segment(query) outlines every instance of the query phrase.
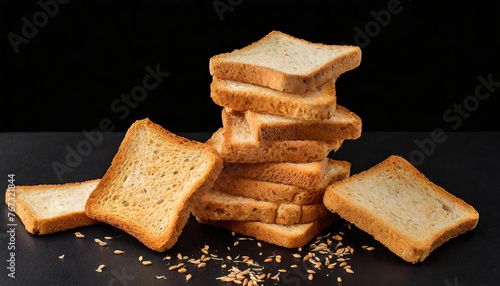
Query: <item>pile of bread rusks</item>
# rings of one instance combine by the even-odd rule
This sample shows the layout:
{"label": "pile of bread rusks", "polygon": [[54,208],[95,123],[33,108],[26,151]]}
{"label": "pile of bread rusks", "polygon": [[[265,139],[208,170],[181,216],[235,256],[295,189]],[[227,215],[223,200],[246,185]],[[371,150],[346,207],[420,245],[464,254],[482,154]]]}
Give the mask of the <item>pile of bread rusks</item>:
{"label": "pile of bread rusks", "polygon": [[327,210],[322,201],[326,188],[334,182],[347,178],[350,172],[350,163],[343,161],[337,161],[326,158],[331,150],[338,151],[344,139],[357,139],[361,134],[361,118],[337,104],[335,88],[336,78],[342,73],[353,69],[361,63],[361,50],[356,46],[329,46],[309,43],[278,32],[272,32],[261,40],[245,48],[213,57],[210,61],[210,71],[213,77],[211,95],[216,104],[223,106],[222,116],[223,128],[219,129],[207,143],[215,147],[222,156],[225,166],[212,189],[205,193],[194,206],[193,212],[200,222],[221,226],[283,247],[294,248],[305,244],[338,218]]}
{"label": "pile of bread rusks", "polygon": [[129,233],[153,250],[163,251],[173,246],[192,212],[200,222],[220,226],[277,245],[290,248],[299,247],[307,243],[340,216],[372,235],[397,255],[412,263],[424,260],[432,250],[448,240],[475,227],[479,217],[474,208],[432,183],[408,162],[401,157],[393,156],[365,172],[349,177],[350,163],[326,158],[331,150],[338,150],[345,139],[357,139],[361,134],[361,121],[359,117],[336,103],[335,84],[339,75],[360,65],[361,53],[359,47],[315,44],[278,32],[272,32],[260,40],[245,48],[213,57],[209,62],[212,76],[211,95],[216,104],[224,107],[222,114],[223,127],[217,131],[207,143],[191,141],[173,134],[147,119],[135,122],[127,132],[111,165],[102,179],[79,183],[59,185],[21,186],[15,187],[15,201],[6,191],[6,203],[19,215],[29,233],[46,234],[100,222],[108,223]]}

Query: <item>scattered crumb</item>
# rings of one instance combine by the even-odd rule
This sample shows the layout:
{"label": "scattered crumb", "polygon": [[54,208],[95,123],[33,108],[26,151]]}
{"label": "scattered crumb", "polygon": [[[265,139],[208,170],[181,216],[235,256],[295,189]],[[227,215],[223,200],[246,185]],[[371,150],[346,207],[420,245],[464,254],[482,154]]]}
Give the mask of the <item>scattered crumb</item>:
{"label": "scattered crumb", "polygon": [[105,267],[104,263],[103,265],[100,265],[96,270],[96,272],[102,272],[102,271]]}

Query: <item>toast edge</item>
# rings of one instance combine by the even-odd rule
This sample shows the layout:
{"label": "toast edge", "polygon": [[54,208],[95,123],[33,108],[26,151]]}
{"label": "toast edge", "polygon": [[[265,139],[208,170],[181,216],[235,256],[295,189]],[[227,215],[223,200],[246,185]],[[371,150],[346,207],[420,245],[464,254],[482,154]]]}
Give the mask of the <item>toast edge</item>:
{"label": "toast edge", "polygon": [[226,87],[220,83],[220,79],[214,78],[211,84],[211,97],[216,104],[222,107],[229,107],[238,111],[242,111],[251,110],[255,112],[266,113],[285,116],[305,120],[315,120],[328,119],[335,113],[337,102],[335,87],[329,88],[328,96],[323,96],[319,102],[305,106],[289,99],[269,98],[261,96],[259,93],[254,93],[250,91],[237,91]]}
{"label": "toast edge", "polygon": [[336,105],[336,111],[340,109],[344,112],[347,112],[353,119],[353,121],[346,124],[340,125],[325,123],[317,120],[305,121],[298,123],[281,123],[279,124],[263,122],[259,121],[253,114],[252,112],[245,111],[245,118],[249,124],[252,135],[255,140],[264,141],[302,140],[316,140],[323,141],[339,139],[340,138],[352,140],[358,139],[361,135],[362,129],[362,122],[360,117],[342,106]]}
{"label": "toast edge", "polygon": [[325,229],[339,219],[338,215],[334,214],[329,214],[329,215],[318,220],[310,223],[311,225],[305,234],[302,233],[297,235],[285,235],[278,233],[272,229],[272,225],[268,225],[260,222],[247,222],[225,221],[210,221],[197,218],[198,222],[205,224],[222,227],[241,234],[254,237],[259,240],[285,248],[296,248],[304,246]]}

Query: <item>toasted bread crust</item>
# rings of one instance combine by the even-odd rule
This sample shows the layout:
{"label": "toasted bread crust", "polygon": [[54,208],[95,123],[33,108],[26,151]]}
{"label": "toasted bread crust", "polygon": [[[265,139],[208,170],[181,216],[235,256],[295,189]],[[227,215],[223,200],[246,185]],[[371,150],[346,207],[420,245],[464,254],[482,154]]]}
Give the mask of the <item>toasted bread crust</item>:
{"label": "toasted bread crust", "polygon": [[281,141],[280,145],[272,144],[259,146],[239,144],[232,144],[223,139],[224,129],[220,128],[206,143],[216,148],[220,146],[219,151],[225,163],[279,163],[283,162],[300,163],[304,163],[320,161],[327,157],[331,150],[337,151],[341,146],[343,140],[331,141],[301,141]]}
{"label": "toasted bread crust", "polygon": [[[130,127],[115,156],[110,167],[96,188],[87,201],[86,208],[86,214],[90,217],[109,224],[121,229],[135,237],[146,246],[153,250],[161,252],[172,247],[176,242],[184,227],[190,214],[189,200],[195,192],[203,192],[211,188],[223,167],[222,161],[217,151],[205,144],[177,136],[164,129],[160,126],[147,119],[137,121]],[[190,190],[186,190],[176,207],[170,211],[177,213],[163,230],[159,236],[153,235],[137,227],[131,222],[114,216],[107,213],[106,209],[100,209],[99,202],[106,189],[111,187],[114,178],[120,170],[120,166],[124,161],[128,151],[131,147],[134,139],[133,136],[140,128],[149,128],[156,134],[167,140],[172,141],[190,148],[197,148],[207,156],[207,162],[212,162],[208,171],[200,176]]]}
{"label": "toasted bread crust", "polygon": [[280,203],[307,204],[321,203],[325,189],[321,190],[310,190],[296,186],[270,182],[260,181],[242,178],[234,175],[231,175],[223,171],[217,180],[215,184],[220,190],[236,195],[269,202]]}
{"label": "toasted bread crust", "polygon": [[229,107],[238,111],[244,111],[249,110],[260,113],[280,115],[307,120],[318,120],[327,119],[333,116],[336,109],[336,99],[335,86],[333,81],[326,84],[321,88],[325,94],[315,102],[307,102],[302,99],[292,99],[288,96],[283,95],[277,96],[270,96],[257,92],[245,90],[235,90],[227,87],[222,83],[220,79],[214,78],[211,84],[211,97],[216,104],[225,107]]}
{"label": "toasted bread crust", "polygon": [[[227,162],[250,163],[273,162],[285,162],[298,163],[319,161],[327,157],[331,150],[337,151],[340,148],[341,142],[334,142],[331,144],[322,142],[312,141],[303,144],[291,141],[282,141],[286,142],[282,147],[274,145],[266,146],[262,146],[263,149],[259,150],[251,147],[242,147],[229,145],[223,155],[224,161]],[[285,151],[287,153],[279,153]]]}
{"label": "toasted bread crust", "polygon": [[[277,203],[286,203],[299,204],[303,205],[321,203],[326,187],[336,181],[349,177],[350,171],[350,163],[343,161],[336,161],[329,159],[324,159],[328,166],[328,172],[322,171],[316,181],[317,181],[313,188],[305,188],[278,182],[271,182],[253,179],[249,179],[235,175],[230,173],[238,173],[237,167],[233,163],[227,170],[227,165],[223,170],[214,185],[219,189],[225,192],[244,197],[252,198],[252,199]],[[274,170],[279,172],[270,178],[282,181],[286,181],[295,179],[294,174],[286,173],[287,168]],[[339,168],[337,172],[333,172],[331,168]],[[308,180],[306,173],[305,180]],[[248,164],[238,164],[239,166]],[[336,167],[331,166],[338,165]]]}
{"label": "toasted bread crust", "polygon": [[339,219],[336,214],[331,214],[329,215],[304,225],[304,229],[299,233],[294,233],[284,232],[274,227],[273,224],[267,224],[260,222],[225,221],[204,220],[197,217],[197,220],[201,223],[222,227],[241,234],[254,237],[257,239],[279,246],[287,248],[297,248],[303,246],[329,226]]}
{"label": "toasted bread crust", "polygon": [[327,215],[328,211],[322,203],[306,205],[293,204],[289,203],[276,203],[256,200],[248,198],[244,200],[239,200],[240,196],[233,195],[228,193],[222,199],[216,194],[225,194],[217,189],[214,189],[206,192],[204,196],[194,203],[192,212],[196,216],[204,219],[217,220],[254,221],[260,221],[265,223],[280,224],[286,225],[293,224],[304,223],[316,220]]}
{"label": "toasted bread crust", "polygon": [[313,162],[310,164],[315,164],[314,169],[305,171],[296,168],[295,164],[281,163],[256,163],[252,164],[236,163],[229,163],[224,166],[224,171],[230,174],[247,179],[272,182],[282,184],[286,184],[308,189],[316,189],[319,185],[326,171],[330,159],[326,158],[320,161]]}
{"label": "toasted bread crust", "polygon": [[[54,185],[18,186],[15,189],[15,212],[24,224],[26,230],[31,233],[40,235],[49,234],[74,228],[84,226],[100,223],[99,221],[87,217],[83,211],[75,211],[75,212],[48,219],[38,218],[34,210],[33,210],[26,204],[24,200],[18,197],[18,195],[27,192],[66,187],[75,187],[84,184],[93,183],[99,181],[99,179],[89,181]],[[8,199],[9,195],[8,190],[5,195],[6,197],[6,203],[10,208]]]}
{"label": "toasted bread crust", "polygon": [[[264,86],[277,90],[293,93],[303,94],[315,90],[333,78],[337,78],[340,74],[353,69],[359,65],[361,60],[361,48],[353,46],[351,51],[331,60],[316,70],[306,75],[299,75],[289,74],[265,67],[242,63],[225,61],[225,58],[232,53],[226,53],[214,56],[210,60],[210,72],[212,76],[227,79]],[[261,41],[265,41],[269,37],[278,34],[312,45],[330,47],[329,45],[311,43],[305,40],[295,38],[283,33],[276,31],[272,31],[267,36],[252,44],[239,50],[235,50],[234,52],[250,50]]]}
{"label": "toasted bread crust", "polygon": [[337,105],[336,114],[339,109],[348,114],[353,118],[353,122],[338,122],[327,120],[305,120],[298,122],[263,122],[258,120],[253,112],[245,112],[245,117],[250,127],[253,136],[256,140],[265,141],[300,140],[314,140],[323,141],[339,139],[339,138],[352,140],[357,139],[361,136],[362,124],[361,119],[355,114],[349,111],[345,108]]}
{"label": "toasted bread crust", "polygon": [[[297,140],[281,141],[265,141],[247,140],[243,142],[238,142],[237,137],[237,132],[249,128],[241,112],[233,111],[227,111],[227,109],[223,109],[222,114],[222,120],[225,127],[214,134],[209,144],[218,144],[215,142],[222,140],[220,153],[222,154],[225,163],[254,163],[277,162],[284,162],[299,163],[320,161],[327,157],[331,150],[337,151],[341,146],[343,139],[328,141]],[[253,139],[248,129],[247,135],[249,139]],[[238,120],[241,124],[241,126],[236,125]]]}
{"label": "toasted bread crust", "polygon": [[[338,213],[341,217],[355,224],[356,226],[370,234],[397,255],[409,262],[414,263],[421,262],[435,249],[450,239],[475,228],[477,224],[479,216],[477,212],[471,206],[430,181],[412,165],[404,159],[398,156],[392,156],[368,170],[344,180],[335,183],[328,187],[325,193],[323,201],[325,205],[330,211]],[[452,225],[443,229],[426,240],[422,242],[415,241],[405,235],[398,229],[391,226],[375,214],[343,196],[337,191],[361,178],[365,178],[379,171],[394,168],[394,167],[403,168],[409,172],[420,181],[425,183],[441,196],[446,197],[464,209],[468,214],[468,216]]]}

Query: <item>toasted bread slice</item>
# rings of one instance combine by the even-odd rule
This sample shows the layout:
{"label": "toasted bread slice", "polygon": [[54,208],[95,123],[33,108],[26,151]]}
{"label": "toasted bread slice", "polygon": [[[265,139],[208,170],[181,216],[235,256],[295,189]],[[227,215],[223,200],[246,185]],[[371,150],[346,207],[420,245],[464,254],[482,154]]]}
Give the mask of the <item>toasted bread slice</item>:
{"label": "toasted bread slice", "polygon": [[477,225],[479,216],[475,209],[430,181],[406,160],[398,156],[392,156],[366,171],[335,183],[328,187],[324,197],[325,206],[329,209],[373,236],[397,255],[409,262],[414,263],[423,261],[433,250],[448,240],[472,229]]}
{"label": "toasted bread slice", "polygon": [[253,163],[276,162],[297,162],[297,163],[318,161],[324,159],[332,149],[336,150],[340,147],[341,143],[333,145],[325,141],[320,142],[316,141],[277,141],[270,144],[261,145],[262,142],[255,141],[250,137],[250,141],[244,140],[226,140],[224,137],[224,128],[219,128],[206,143],[214,147],[221,155],[225,163]]}
{"label": "toasted bread slice", "polygon": [[38,234],[43,235],[87,225],[95,224],[99,222],[90,218],[85,215],[85,203],[90,194],[98,184],[99,179],[78,183],[72,183],[57,185],[15,186],[14,192],[7,190],[6,195],[6,202],[9,208],[12,208],[24,224],[27,231],[33,234]]}
{"label": "toasted bread slice", "polygon": [[322,159],[324,160],[307,163],[227,163],[224,167],[224,172],[240,177],[253,180],[264,181],[290,185],[308,189],[317,189],[323,178],[327,169],[329,158]]}
{"label": "toasted bread slice", "polygon": [[228,221],[223,221],[205,220],[197,217],[198,222],[202,223],[226,228],[231,231],[237,232],[241,234],[253,237],[259,240],[283,247],[288,248],[297,248],[305,245],[329,226],[339,219],[336,214],[331,214],[312,222],[301,224],[288,225],[268,224],[260,222]]}
{"label": "toasted bread slice", "polygon": [[314,44],[304,40],[298,39],[277,31],[273,31],[262,39],[242,49],[212,57],[210,61],[210,74],[216,77],[264,86],[277,90],[302,94],[315,90],[330,80],[345,72],[353,69],[359,65],[361,60],[361,51],[359,47],[349,46]]}
{"label": "toasted bread slice", "polygon": [[285,141],[256,141],[251,135],[248,124],[241,112],[223,110],[222,116],[225,127],[218,130],[207,143],[215,147],[221,154],[225,163],[252,163],[275,162],[288,162],[299,163],[319,161],[327,157],[328,153],[332,150],[338,150],[344,140],[320,141],[303,140]]}
{"label": "toasted bread slice", "polygon": [[225,168],[214,184],[221,190],[234,195],[251,198],[257,200],[278,203],[307,204],[312,204],[321,203],[326,187],[336,181],[349,177],[350,169],[350,163],[342,161],[335,161],[327,158],[327,169],[317,188],[312,189],[308,189],[286,184],[255,180],[243,178],[235,175],[231,175]]}
{"label": "toasted bread slice", "polygon": [[223,192],[216,187],[208,191],[198,200],[193,203],[193,215],[204,219],[217,220],[254,221],[260,221],[265,223],[284,224],[294,224],[310,222],[325,216],[329,213],[322,203],[315,204],[303,205],[284,203],[279,204],[265,201],[260,201]]}
{"label": "toasted bread slice", "polygon": [[349,111],[345,108],[337,105],[334,115],[330,118],[325,120],[301,120],[283,116],[258,113],[250,111],[245,111],[245,117],[250,127],[251,132],[254,139],[261,141],[303,140],[317,140],[322,141],[340,139],[358,139],[361,135],[362,124],[360,117]]}
{"label": "toasted bread slice", "polygon": [[327,119],[334,115],[336,108],[335,84],[333,80],[324,85],[316,91],[301,95],[278,91],[255,85],[234,81],[214,78],[211,87],[211,96],[215,103],[224,107],[229,107],[235,110],[242,111],[250,110],[256,112],[268,114],[282,115],[294,118],[308,120],[316,120]]}
{"label": "toasted bread slice", "polygon": [[173,246],[181,232],[190,214],[189,201],[195,192],[202,192],[211,188],[223,166],[219,154],[210,146],[174,135],[148,119],[137,121],[129,128],[110,167],[103,178],[90,196],[85,207],[86,213],[89,217],[108,223],[129,233],[150,248],[157,251],[163,251]]}

